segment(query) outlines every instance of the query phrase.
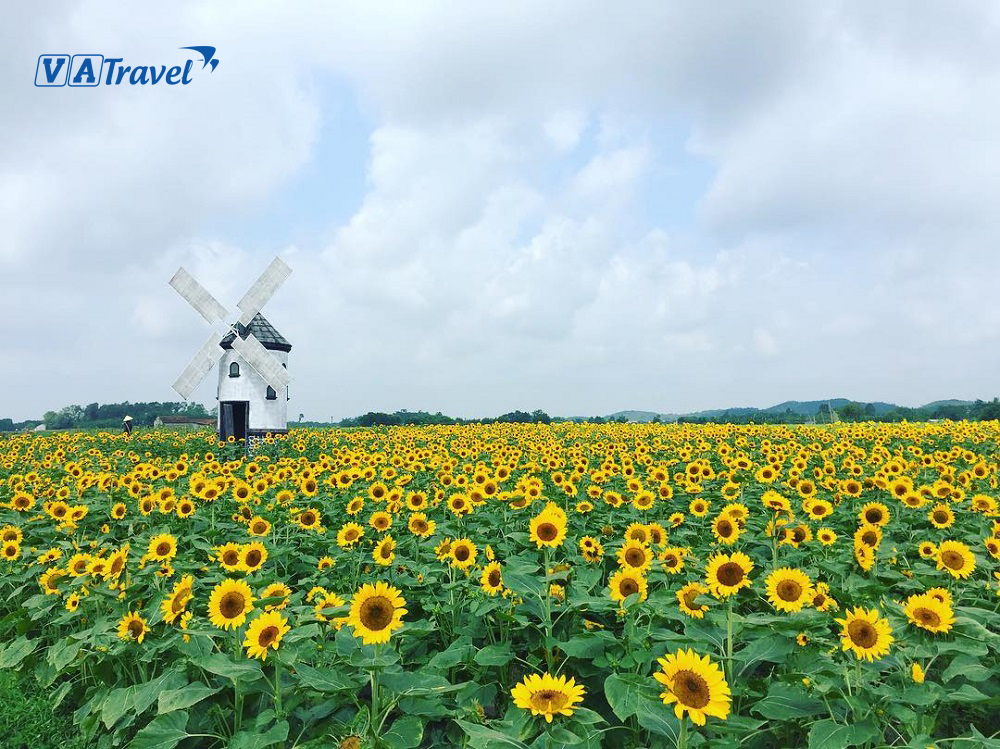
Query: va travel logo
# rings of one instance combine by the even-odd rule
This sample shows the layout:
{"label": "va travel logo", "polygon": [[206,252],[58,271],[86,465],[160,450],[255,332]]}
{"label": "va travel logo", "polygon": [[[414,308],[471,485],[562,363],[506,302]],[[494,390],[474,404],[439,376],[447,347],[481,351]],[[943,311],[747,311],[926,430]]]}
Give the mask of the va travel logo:
{"label": "va travel logo", "polygon": [[[188,59],[183,67],[176,65],[169,67],[165,65],[124,65],[124,58],[106,58],[102,55],[74,54],[44,54],[39,56],[34,84],[39,87],[96,87],[102,84],[110,86],[126,83],[133,85],[155,85],[162,82],[168,85],[189,85],[192,81],[191,73],[195,60]],[[209,72],[215,71],[220,60],[214,59],[216,48],[211,46],[192,46],[179,49],[195,51],[204,57],[201,71],[210,66]]]}

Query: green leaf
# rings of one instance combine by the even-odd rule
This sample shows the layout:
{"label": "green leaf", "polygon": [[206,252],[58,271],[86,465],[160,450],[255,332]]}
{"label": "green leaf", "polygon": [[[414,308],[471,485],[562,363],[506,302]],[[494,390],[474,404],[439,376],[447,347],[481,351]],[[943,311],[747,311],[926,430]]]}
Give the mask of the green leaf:
{"label": "green leaf", "polygon": [[485,726],[456,719],[455,721],[470,738],[470,744],[478,748],[483,748],[495,744],[523,749],[528,749],[527,745],[517,739]]}
{"label": "green leaf", "polygon": [[786,720],[794,718],[815,716],[826,711],[823,701],[808,696],[803,687],[780,683],[772,683],[767,695],[752,707],[750,711],[770,720]]}
{"label": "green leaf", "polygon": [[680,725],[676,717],[672,706],[665,705],[661,699],[656,700],[644,698],[640,701],[637,714],[639,725],[652,733],[669,738],[673,742],[678,742]]}
{"label": "green leaf", "polygon": [[144,728],[138,732],[129,745],[131,749],[173,749],[181,741],[188,736],[186,729],[188,718],[187,712],[175,712],[170,714],[157,717]]}
{"label": "green leaf", "polygon": [[321,692],[327,693],[349,691],[354,691],[361,685],[363,681],[352,679],[330,668],[317,669],[300,663],[295,668],[296,675],[301,682],[307,686]]}
{"label": "green leaf", "polygon": [[514,656],[509,642],[502,644],[496,644],[487,646],[479,650],[474,656],[474,660],[477,664],[485,666],[501,666],[510,662]]}
{"label": "green leaf", "polygon": [[618,644],[617,638],[607,632],[601,632],[581,634],[572,637],[568,642],[557,643],[557,647],[563,652],[571,657],[591,659],[605,652],[606,648]]}
{"label": "green leaf", "polygon": [[221,687],[211,688],[201,683],[193,683],[179,689],[166,690],[158,694],[158,714],[164,714],[187,708],[220,691]]}
{"label": "green leaf", "polygon": [[465,636],[455,641],[445,650],[433,656],[428,662],[428,668],[441,670],[453,667],[464,661],[472,651],[471,640]]}
{"label": "green leaf", "polygon": [[463,685],[454,685],[441,675],[431,673],[398,671],[396,672],[386,672],[381,679],[381,685],[395,694],[408,697],[444,694],[462,689]]}
{"label": "green leaf", "polygon": [[47,660],[57,671],[60,671],[72,662],[81,649],[81,643],[68,638],[58,642],[48,649]]}
{"label": "green leaf", "polygon": [[994,671],[981,665],[978,659],[967,655],[959,655],[952,662],[942,675],[942,679],[946,682],[950,681],[957,676],[964,676],[968,681],[981,682],[995,676]]}
{"label": "green leaf", "polygon": [[844,749],[866,743],[877,734],[877,729],[872,723],[866,722],[850,725],[843,725],[828,719],[814,723],[809,732],[808,749]]}
{"label": "green leaf", "polygon": [[423,737],[423,723],[419,718],[412,716],[407,716],[396,720],[381,738],[391,749],[412,749],[420,744]]}
{"label": "green leaf", "polygon": [[230,679],[245,679],[250,680],[259,678],[263,675],[260,666],[256,661],[246,660],[235,661],[230,656],[220,653],[213,653],[191,659],[191,663],[211,673]]}
{"label": "green leaf", "polygon": [[990,699],[985,694],[969,684],[964,684],[959,689],[951,691],[945,691],[944,695],[944,699],[949,702],[967,703],[984,702]]}
{"label": "green leaf", "polygon": [[757,663],[765,661],[773,663],[782,663],[795,647],[795,643],[789,638],[771,635],[751,641],[749,645],[734,654],[734,659],[743,662],[743,667],[740,671],[741,675]]}
{"label": "green leaf", "polygon": [[642,699],[655,699],[654,683],[651,678],[629,673],[624,674],[612,674],[605,681],[604,689],[607,700],[616,716],[623,721],[638,713]]}
{"label": "green leaf", "polygon": [[289,730],[289,725],[286,721],[282,720],[265,733],[259,733],[254,730],[245,730],[235,735],[229,745],[228,749],[267,749],[276,745],[284,746]]}
{"label": "green leaf", "polygon": [[12,668],[20,664],[23,659],[32,653],[36,647],[38,641],[33,641],[23,636],[17,638],[7,645],[0,654],[0,668]]}
{"label": "green leaf", "polygon": [[143,684],[114,689],[109,692],[104,702],[101,714],[101,718],[106,728],[111,729],[125,715],[131,713],[138,716],[151,706],[161,692],[181,687],[187,681],[181,673],[171,672]]}

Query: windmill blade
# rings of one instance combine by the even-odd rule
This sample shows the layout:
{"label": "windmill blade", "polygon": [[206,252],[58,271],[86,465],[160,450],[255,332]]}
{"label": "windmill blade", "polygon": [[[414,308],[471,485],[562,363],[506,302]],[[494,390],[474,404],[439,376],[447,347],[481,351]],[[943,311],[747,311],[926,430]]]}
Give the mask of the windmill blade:
{"label": "windmill blade", "polygon": [[242,313],[239,321],[241,325],[247,326],[254,317],[291,273],[291,268],[278,257],[276,257],[249,289],[237,305]]}
{"label": "windmill blade", "polygon": [[287,369],[282,366],[281,362],[266,349],[251,333],[245,340],[237,335],[232,342],[233,349],[270,385],[276,389],[286,386],[290,380]]}
{"label": "windmill blade", "polygon": [[211,324],[215,325],[225,320],[227,313],[223,305],[181,266],[168,283]]}
{"label": "windmill blade", "polygon": [[173,389],[185,400],[187,400],[207,374],[216,367],[224,352],[219,343],[219,335],[214,331],[173,385]]}

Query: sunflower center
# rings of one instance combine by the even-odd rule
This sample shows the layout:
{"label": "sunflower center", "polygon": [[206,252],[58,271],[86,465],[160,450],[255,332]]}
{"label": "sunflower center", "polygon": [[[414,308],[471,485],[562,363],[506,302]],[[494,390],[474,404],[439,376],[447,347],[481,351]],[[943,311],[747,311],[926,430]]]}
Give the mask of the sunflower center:
{"label": "sunflower center", "polygon": [[345,539],[350,542],[356,540],[358,537],[358,532],[354,529],[349,529],[345,534]]}
{"label": "sunflower center", "polygon": [[133,639],[138,639],[138,637],[142,635],[144,631],[144,627],[141,621],[133,620],[129,622],[127,629],[128,632]]}
{"label": "sunflower center", "polygon": [[500,570],[491,570],[487,578],[488,584],[493,587],[498,587],[501,583],[502,578]]}
{"label": "sunflower center", "polygon": [[964,562],[962,555],[955,551],[948,550],[941,554],[942,563],[950,569],[955,570],[959,570],[963,568]]}
{"label": "sunflower center", "polygon": [[745,574],[743,569],[738,563],[732,562],[728,562],[720,566],[716,574],[718,581],[722,584],[728,586],[734,586],[740,583],[744,578]]}
{"label": "sunflower center", "polygon": [[619,591],[621,595],[626,597],[639,592],[639,587],[636,581],[627,577],[619,583]]}
{"label": "sunflower center", "polygon": [[679,703],[687,707],[700,709],[709,704],[711,695],[707,683],[703,677],[691,670],[683,669],[674,674],[673,691],[677,698]]}
{"label": "sunflower center", "polygon": [[869,546],[874,547],[877,542],[877,534],[869,531],[862,534],[861,539],[863,543]]}
{"label": "sunflower center", "polygon": [[224,553],[222,560],[224,564],[231,566],[238,564],[238,553],[234,550],[229,550]]}
{"label": "sunflower center", "polygon": [[454,556],[457,561],[463,562],[468,560],[470,556],[470,550],[465,546],[456,546],[453,552]]}
{"label": "sunflower center", "polygon": [[636,567],[640,567],[646,562],[646,556],[644,551],[639,548],[632,548],[627,550],[624,557],[626,562],[631,566]]}
{"label": "sunflower center", "polygon": [[169,554],[171,547],[168,542],[161,542],[156,546],[155,551],[156,555],[161,556],[165,556]]}
{"label": "sunflower center", "polygon": [[697,607],[697,599],[700,593],[697,589],[687,591],[683,595],[684,604],[690,609],[693,609]]}
{"label": "sunflower center", "polygon": [[171,613],[176,614],[181,613],[185,608],[190,596],[190,590],[186,589],[179,592],[173,599],[171,603]]}
{"label": "sunflower center", "polygon": [[380,546],[379,555],[382,559],[386,559],[390,558],[393,554],[393,547],[387,543]]}
{"label": "sunflower center", "polygon": [[245,561],[248,566],[254,567],[260,564],[262,557],[261,552],[257,549],[251,549],[246,555]]}
{"label": "sunflower center", "polygon": [[261,630],[258,636],[258,643],[261,648],[266,648],[277,640],[279,631],[277,627],[273,626],[268,626]]}
{"label": "sunflower center", "polygon": [[563,709],[568,701],[568,696],[561,691],[553,690],[540,690],[532,694],[530,698],[530,702],[537,711],[545,713],[556,713]]}
{"label": "sunflower center", "polygon": [[554,540],[558,534],[558,530],[554,524],[550,523],[543,523],[538,526],[537,533],[538,536],[541,540],[546,542]]}
{"label": "sunflower center", "polygon": [[261,534],[265,533],[267,529],[264,523],[259,522],[254,524],[253,529],[254,533]]}
{"label": "sunflower center", "polygon": [[721,520],[718,525],[718,532],[720,537],[727,538],[732,535],[734,529],[731,523],[727,520]]}
{"label": "sunflower center", "polygon": [[948,517],[946,513],[942,511],[935,511],[933,515],[934,519],[938,523],[944,523],[947,521]]}
{"label": "sunflower center", "polygon": [[795,602],[799,600],[803,593],[803,589],[800,583],[794,580],[782,580],[776,587],[778,597],[787,602]]}
{"label": "sunflower center", "polygon": [[925,626],[932,627],[936,627],[940,625],[942,620],[938,613],[928,608],[918,608],[914,613],[915,617]]}
{"label": "sunflower center", "polygon": [[858,620],[854,620],[848,626],[848,634],[853,643],[862,648],[871,648],[878,642],[878,634],[875,628],[869,622]]}
{"label": "sunflower center", "polygon": [[383,596],[375,596],[368,599],[362,604],[359,617],[361,621],[368,630],[379,631],[385,629],[392,621],[394,608],[390,600]]}
{"label": "sunflower center", "polygon": [[418,519],[413,522],[412,527],[415,533],[423,533],[427,531],[428,526],[426,522]]}
{"label": "sunflower center", "polygon": [[222,597],[219,605],[219,609],[223,617],[229,619],[233,619],[244,613],[246,602],[245,598],[242,593],[235,591],[229,591]]}

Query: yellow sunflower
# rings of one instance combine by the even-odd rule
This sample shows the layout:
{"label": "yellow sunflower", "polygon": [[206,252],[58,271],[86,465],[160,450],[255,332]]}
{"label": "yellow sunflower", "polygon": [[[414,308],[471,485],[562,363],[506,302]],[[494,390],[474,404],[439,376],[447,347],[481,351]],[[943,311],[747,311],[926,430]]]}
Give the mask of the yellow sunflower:
{"label": "yellow sunflower", "polygon": [[248,626],[244,642],[249,657],[266,660],[268,648],[277,650],[282,637],[290,630],[286,618],[276,611],[261,613]]}
{"label": "yellow sunflower", "polygon": [[380,581],[373,584],[364,584],[352,598],[348,624],[353,628],[355,636],[361,636],[364,645],[385,643],[389,641],[393,631],[403,626],[402,618],[407,612],[406,603],[398,589]]}
{"label": "yellow sunflower", "polygon": [[480,580],[480,584],[483,591],[492,596],[495,596],[503,590],[502,568],[500,562],[491,562],[484,567]]}
{"label": "yellow sunflower", "polygon": [[584,686],[575,684],[575,679],[562,676],[556,677],[546,673],[541,675],[533,674],[526,676],[510,693],[517,707],[526,710],[530,710],[533,715],[541,716],[550,724],[555,715],[569,716],[573,714],[576,704],[582,702],[585,691]]}
{"label": "yellow sunflower", "polygon": [[621,603],[630,595],[638,594],[640,602],[646,599],[648,587],[644,575],[632,569],[621,569],[612,576],[609,581],[610,600]]}
{"label": "yellow sunflower", "polygon": [[253,610],[254,597],[250,588],[245,582],[240,580],[227,579],[215,586],[211,594],[208,606],[209,619],[214,626],[228,630],[242,625],[248,613]]}
{"label": "yellow sunflower", "polygon": [[652,550],[648,548],[645,544],[634,540],[629,540],[620,549],[618,555],[618,560],[621,567],[628,570],[643,573],[651,567],[654,556]]}
{"label": "yellow sunflower", "polygon": [[387,535],[379,541],[379,542],[373,550],[372,555],[375,562],[382,566],[387,566],[391,565],[395,557],[394,551],[396,546],[396,541],[391,535]]}
{"label": "yellow sunflower", "polygon": [[974,570],[976,566],[975,556],[967,545],[959,541],[949,540],[943,542],[938,546],[937,555],[937,569],[946,570],[955,578],[968,578]]}
{"label": "yellow sunflower", "polygon": [[955,515],[951,508],[947,505],[942,503],[938,503],[930,510],[927,517],[931,523],[935,528],[942,529],[949,527],[955,522]]}
{"label": "yellow sunflower", "polygon": [[725,598],[750,585],[749,574],[754,566],[753,561],[745,554],[741,552],[736,552],[730,555],[717,554],[709,559],[706,574],[707,584],[712,594],[718,598]]}
{"label": "yellow sunflower", "polygon": [[117,633],[118,637],[123,640],[130,640],[141,644],[146,634],[149,630],[146,620],[140,616],[139,612],[132,611],[125,614],[119,622]]}
{"label": "yellow sunflower", "polygon": [[474,565],[478,551],[476,545],[470,540],[466,538],[461,538],[451,542],[449,555],[451,559],[451,564],[456,567],[463,570],[467,569]]}
{"label": "yellow sunflower", "polygon": [[538,548],[547,547],[555,548],[562,544],[566,536],[566,518],[550,511],[546,508],[530,521],[530,540],[534,542]]}
{"label": "yellow sunflower", "polygon": [[283,582],[276,582],[270,584],[262,590],[260,595],[261,599],[281,599],[275,602],[264,604],[264,611],[280,610],[284,609],[288,604],[288,599],[292,592],[291,588]]}
{"label": "yellow sunflower", "polygon": [[741,531],[737,523],[731,516],[724,512],[722,512],[713,520],[712,529],[713,534],[718,541],[727,545],[733,545],[739,538]]}
{"label": "yellow sunflower", "polygon": [[424,512],[414,512],[410,517],[408,521],[408,528],[411,533],[421,538],[426,538],[434,534],[436,527],[435,521],[429,521]]}
{"label": "yellow sunflower", "polygon": [[777,610],[788,613],[797,612],[812,601],[814,594],[814,590],[809,576],[799,569],[786,567],[773,571],[766,579],[767,596],[769,600]]}
{"label": "yellow sunflower", "polygon": [[709,593],[709,589],[698,582],[691,582],[682,587],[676,594],[681,612],[693,618],[701,619],[708,610],[708,606],[697,602],[698,597]]}
{"label": "yellow sunflower", "polygon": [[336,542],[341,548],[348,548],[352,547],[360,541],[364,534],[364,529],[359,523],[349,522],[343,525],[338,532]]}
{"label": "yellow sunflower", "polygon": [[932,596],[925,593],[912,595],[907,599],[904,605],[904,611],[910,622],[919,627],[933,633],[945,633],[950,631],[955,621],[954,614],[950,603],[944,603]]}
{"label": "yellow sunflower", "polygon": [[161,605],[164,620],[168,623],[172,623],[178,619],[185,611],[188,603],[193,596],[193,575],[185,575],[180,581],[176,583],[172,591],[164,600]]}
{"label": "yellow sunflower", "polygon": [[230,572],[243,570],[242,551],[242,546],[234,542],[229,542],[216,548],[216,557],[223,569]]}
{"label": "yellow sunflower", "polygon": [[704,725],[708,716],[726,720],[730,710],[730,689],[721,669],[706,656],[700,656],[693,650],[680,650],[657,659],[661,669],[652,675],[665,689],[660,695],[665,705],[673,704],[676,718],[681,719],[687,714],[696,725]]}
{"label": "yellow sunflower", "polygon": [[172,534],[160,534],[150,539],[147,553],[147,557],[159,561],[164,561],[172,559],[176,555],[177,549],[177,540]]}
{"label": "yellow sunflower", "polygon": [[251,573],[260,569],[266,561],[268,557],[268,551],[264,544],[258,541],[254,541],[247,544],[242,547],[241,556],[242,567],[246,572]]}
{"label": "yellow sunflower", "polygon": [[843,651],[852,651],[857,658],[872,661],[887,654],[894,639],[889,622],[880,616],[877,609],[866,609],[858,607],[845,612],[845,619],[834,619],[837,623],[842,625],[841,639]]}

